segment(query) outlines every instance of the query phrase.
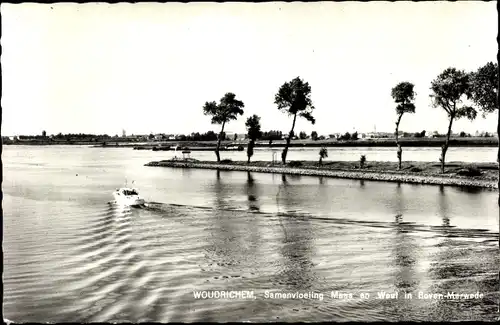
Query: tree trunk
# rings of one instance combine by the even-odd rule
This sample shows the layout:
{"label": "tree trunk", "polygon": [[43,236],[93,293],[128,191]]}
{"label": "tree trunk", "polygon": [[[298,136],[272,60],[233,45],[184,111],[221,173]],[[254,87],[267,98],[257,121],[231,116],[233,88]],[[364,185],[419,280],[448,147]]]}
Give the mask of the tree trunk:
{"label": "tree trunk", "polygon": [[286,164],[286,158],[288,150],[288,148],[290,144],[291,138],[293,135],[294,128],[296,121],[297,114],[295,113],[291,130],[288,137],[286,141],[286,144],[281,156],[282,156],[282,160],[283,164]]}
{"label": "tree trunk", "polygon": [[445,143],[442,148],[441,165],[441,173],[444,173],[445,163],[445,158],[449,143],[450,136],[451,134],[453,119],[454,119],[454,115],[450,115],[450,121],[449,123],[447,135]]}
{"label": "tree trunk", "polygon": [[[499,173],[498,178],[498,188],[499,194],[498,201],[498,205],[500,208],[500,108],[497,107],[498,118],[497,129],[497,137],[499,141],[499,146],[498,150],[497,161],[499,165],[499,170],[498,168]],[[497,98],[500,98],[500,95],[497,90]],[[500,85],[500,80],[499,83]]]}
{"label": "tree trunk", "polygon": [[215,152],[217,160],[217,162],[220,162],[220,155],[219,151],[222,138],[223,132],[224,132],[225,122],[223,122],[221,130],[219,134],[217,145]]}
{"label": "tree trunk", "polygon": [[323,165],[322,164],[322,157],[320,157],[319,160],[319,166]]}
{"label": "tree trunk", "polygon": [[396,123],[396,131],[395,131],[397,151],[398,165],[398,170],[402,169],[401,168],[402,154],[402,149],[400,145],[399,144],[399,133],[398,135],[399,129],[399,125],[403,114],[399,114],[398,119]]}

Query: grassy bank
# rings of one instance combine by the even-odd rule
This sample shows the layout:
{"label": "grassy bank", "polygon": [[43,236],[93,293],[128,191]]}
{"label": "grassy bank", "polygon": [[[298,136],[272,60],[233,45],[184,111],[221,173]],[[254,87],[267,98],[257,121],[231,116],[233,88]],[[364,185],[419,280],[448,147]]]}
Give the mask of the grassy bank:
{"label": "grassy bank", "polygon": [[396,162],[367,162],[364,168],[360,168],[359,162],[326,162],[320,167],[316,161],[295,161],[283,166],[280,162],[273,164],[267,161],[257,161],[249,163],[241,161],[223,161],[219,163],[206,161],[191,160],[167,160],[147,163],[146,166],[165,167],[210,169],[275,173],[331,177],[357,179],[426,184],[476,187],[493,189],[498,188],[498,163],[482,163],[472,164],[460,162],[451,162],[446,164],[446,171],[444,175],[439,172],[440,165],[436,163],[422,162],[404,162],[402,170],[398,171]]}

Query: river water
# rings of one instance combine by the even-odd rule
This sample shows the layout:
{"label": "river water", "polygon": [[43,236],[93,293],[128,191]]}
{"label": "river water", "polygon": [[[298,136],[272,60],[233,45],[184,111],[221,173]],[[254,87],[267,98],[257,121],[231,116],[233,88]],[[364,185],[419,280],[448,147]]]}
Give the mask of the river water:
{"label": "river water", "polygon": [[[145,167],[143,163],[164,158],[165,152],[76,147],[25,147],[3,146],[4,298],[4,317],[16,322],[153,321],[157,322],[228,321],[396,321],[495,320],[498,315],[499,288],[498,267],[499,211],[497,205],[497,192],[444,187],[254,173]],[[144,208],[119,208],[110,203],[113,189],[124,185],[125,180],[139,189],[149,204]],[[232,299],[195,299],[194,292],[221,296],[220,290],[239,291]],[[461,294],[481,294],[481,299],[447,299],[447,292]],[[399,293],[396,299],[378,299],[381,291]],[[444,298],[425,299],[418,294],[443,294]],[[271,293],[294,294],[299,297],[272,298]],[[336,293],[346,294],[346,298],[337,298]]]}

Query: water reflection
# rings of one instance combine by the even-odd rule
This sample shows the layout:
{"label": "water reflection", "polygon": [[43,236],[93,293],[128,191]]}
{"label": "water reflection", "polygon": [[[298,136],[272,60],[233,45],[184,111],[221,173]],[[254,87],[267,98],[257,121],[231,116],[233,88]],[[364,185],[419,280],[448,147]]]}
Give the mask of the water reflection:
{"label": "water reflection", "polygon": [[[311,222],[307,216],[286,213],[279,217],[282,219],[282,225],[285,231],[285,235],[282,239],[282,245],[280,251],[282,258],[281,269],[275,276],[277,282],[281,284],[297,290],[304,289],[310,289],[314,282],[315,276],[311,259],[313,252],[313,231]],[[279,197],[286,211],[292,210],[297,204],[295,200],[297,195],[287,181],[286,176],[282,175],[283,182],[279,193]]]}
{"label": "water reflection", "polygon": [[[462,266],[459,260],[452,258],[453,254],[453,247],[456,242],[453,239],[450,230],[451,229],[450,218],[448,212],[448,199],[444,185],[439,185],[438,206],[438,214],[441,219],[441,227],[436,227],[436,229],[441,235],[441,240],[437,245],[438,251],[435,255],[435,257],[431,263],[429,274],[433,280],[433,283],[428,290],[430,292],[445,294],[447,293],[447,289],[451,289],[451,286],[448,281],[442,281],[450,278],[451,274],[453,279],[460,270]],[[445,317],[450,320],[453,320],[453,315],[446,312],[450,311],[441,301],[437,300],[438,307],[438,311],[430,311],[430,316],[434,319],[442,319]]]}
{"label": "water reflection", "polygon": [[248,207],[250,211],[260,211],[260,208],[258,198],[258,190],[251,172],[247,172],[246,195],[247,193],[248,201]]}
{"label": "water reflection", "polygon": [[[442,233],[444,237],[450,237],[450,231],[451,227],[450,223],[449,208],[449,200],[446,194],[444,185],[440,185],[439,190],[438,203],[439,211],[439,215],[441,219],[442,223],[441,232]],[[449,241],[449,239],[446,240]]]}
{"label": "water reflection", "polygon": [[469,187],[463,186],[465,187],[457,187],[458,190],[465,193],[476,194],[480,193],[484,191],[484,189],[479,187]]}
{"label": "water reflection", "polygon": [[484,258],[488,256],[499,256],[492,253],[492,248],[479,243],[471,246],[470,240],[474,237],[474,230],[468,229],[459,230],[454,228],[451,222],[449,207],[451,203],[447,194],[448,188],[440,187],[438,202],[438,210],[441,220],[441,226],[436,229],[441,235],[441,240],[436,246],[438,250],[434,257],[429,270],[429,274],[434,281],[429,291],[443,294],[452,293],[482,293],[487,297],[483,299],[443,300],[436,300],[436,309],[432,309],[430,315],[433,319],[444,320],[456,320],[456,308],[465,309],[483,309],[486,315],[493,310],[495,302],[494,296],[498,297],[498,283],[496,275],[483,274],[481,270],[485,264],[494,264],[499,262]]}
{"label": "water reflection", "polygon": [[286,186],[287,184],[288,186],[287,176],[286,174],[281,174],[282,184]]}
{"label": "water reflection", "polygon": [[393,252],[394,256],[394,262],[396,267],[395,280],[395,286],[397,291],[402,292],[413,292],[417,287],[419,282],[415,276],[415,266],[417,262],[417,255],[416,250],[418,246],[413,238],[411,237],[413,224],[404,222],[404,215],[406,211],[404,194],[401,186],[396,186],[392,200],[393,212],[395,215],[395,232]]}
{"label": "water reflection", "polygon": [[300,181],[301,177],[301,175],[295,174],[289,174],[289,176],[288,174],[289,178],[295,181]]}
{"label": "water reflection", "polygon": [[[215,263],[217,267],[223,267],[221,275],[223,279],[246,272],[250,266],[249,260],[255,260],[260,241],[258,221],[254,215],[235,212],[231,202],[235,195],[234,188],[230,182],[225,183],[224,177],[226,174],[216,170],[216,176],[212,186],[211,192],[214,196],[213,204],[215,209],[209,211],[211,218],[209,225],[208,252],[208,257]],[[247,197],[253,196],[257,198],[255,182],[250,174],[250,178],[243,190],[247,193]],[[253,200],[248,200],[249,205],[257,205],[257,202]],[[253,190],[256,194],[251,194]]]}
{"label": "water reflection", "polygon": [[184,177],[188,177],[189,178],[192,172],[191,173],[191,168],[181,168],[181,173]]}
{"label": "water reflection", "polygon": [[231,216],[227,209],[227,205],[225,199],[228,197],[227,192],[231,188],[222,182],[221,173],[218,169],[215,173],[216,177],[213,184],[213,189],[210,191],[215,195],[214,206],[215,209],[209,212],[212,216],[212,220],[210,230],[210,236],[208,240],[210,244],[207,249],[218,266],[229,267],[240,261],[240,255],[238,250],[239,246],[237,242],[239,238],[237,234],[236,224],[235,220],[231,220]]}

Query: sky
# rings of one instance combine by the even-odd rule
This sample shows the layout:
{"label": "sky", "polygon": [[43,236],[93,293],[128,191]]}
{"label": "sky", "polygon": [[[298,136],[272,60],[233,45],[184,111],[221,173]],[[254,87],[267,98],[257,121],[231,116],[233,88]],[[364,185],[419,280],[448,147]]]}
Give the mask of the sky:
{"label": "sky", "polygon": [[[280,86],[298,76],[310,84],[316,124],[312,125],[304,119],[298,119],[295,130],[323,134],[350,132],[394,131],[396,116],[391,89],[402,81],[413,82],[416,93],[416,113],[403,116],[399,130],[410,132],[425,130],[446,133],[447,117],[442,108],[432,108],[429,88],[432,80],[448,67],[472,71],[491,61],[496,62],[498,19],[495,2],[462,1],[458,2],[350,2],[186,3],[165,3],[109,4],[103,3],[1,4],[2,22],[2,135],[12,135],[72,133],[119,134],[179,133],[218,131],[221,126],[210,124],[210,117],[203,115],[202,107],[206,101],[218,101],[226,92],[233,92],[245,104],[243,116],[227,125],[226,132],[245,132],[245,119],[254,114],[260,115],[263,130],[290,131],[292,119],[277,109],[273,99]],[[471,122],[465,119],[454,123],[453,132],[496,131],[497,112]]]}

